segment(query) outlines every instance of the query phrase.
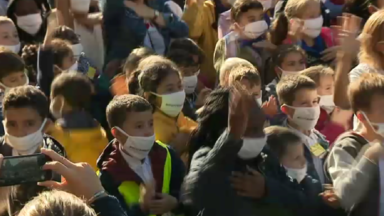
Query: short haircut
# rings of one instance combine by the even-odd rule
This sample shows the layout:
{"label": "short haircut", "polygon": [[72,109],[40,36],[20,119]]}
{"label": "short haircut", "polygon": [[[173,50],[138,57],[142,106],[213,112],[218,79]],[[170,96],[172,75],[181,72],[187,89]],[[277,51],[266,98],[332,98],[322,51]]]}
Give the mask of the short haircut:
{"label": "short haircut", "polygon": [[0,60],[1,64],[0,69],[0,80],[9,75],[16,72],[24,72],[25,68],[25,64],[23,60],[20,56],[5,48],[0,48]]}
{"label": "short haircut", "polygon": [[129,55],[124,64],[123,70],[125,73],[127,78],[129,78],[130,74],[131,73],[136,70],[141,60],[142,60],[149,56],[154,55],[155,55],[155,52],[151,49],[145,47],[141,47],[133,50]]}
{"label": "short haircut", "polygon": [[236,0],[231,9],[231,16],[232,22],[237,22],[242,14],[246,13],[247,12],[252,9],[263,10],[263,6],[259,1],[255,0]]}
{"label": "short haircut", "polygon": [[65,58],[73,54],[72,50],[71,45],[69,42],[59,39],[55,39],[53,40],[52,40],[51,44],[53,55],[53,63],[61,68],[64,58]]}
{"label": "short haircut", "polygon": [[76,34],[73,29],[70,28],[66,26],[59,26],[55,28],[51,34],[52,38],[54,39],[58,39],[65,40],[71,43],[72,44],[76,44],[80,43],[79,37]]}
{"label": "short haircut", "polygon": [[0,16],[0,25],[3,24],[8,24],[6,23],[14,24],[14,22],[9,18],[5,16]]}
{"label": "short haircut", "polygon": [[191,54],[187,51],[179,49],[176,49],[169,51],[167,55],[167,58],[174,62],[178,67],[191,67],[196,65],[196,63],[194,62],[192,54]]}
{"label": "short haircut", "polygon": [[267,136],[267,144],[270,148],[273,153],[279,158],[283,157],[285,155],[287,148],[289,145],[293,145],[302,144],[302,140],[300,136],[288,128],[279,126],[271,126],[264,129],[265,133]]}
{"label": "short haircut", "polygon": [[232,82],[236,81],[248,80],[252,88],[254,85],[259,86],[261,85],[261,80],[258,72],[256,68],[252,66],[253,67],[245,66],[239,66],[235,68],[234,68],[232,72],[230,73],[229,78],[229,83],[234,83]]}
{"label": "short haircut", "polygon": [[350,83],[348,91],[349,100],[352,108],[355,113],[358,111],[369,111],[371,107],[371,104],[373,97],[379,95],[384,97],[384,76],[380,74],[376,73],[363,73],[359,79],[351,83]]}
{"label": "short haircut", "polygon": [[91,98],[94,90],[93,85],[88,77],[82,74],[73,72],[69,72],[67,73],[63,73],[56,77],[53,82],[51,86],[51,98],[58,96],[63,96],[66,102],[72,107],[76,109],[88,109],[90,104]]}
{"label": "short haircut", "polygon": [[318,86],[320,83],[320,78],[324,76],[334,76],[334,72],[332,68],[326,66],[320,65],[316,66],[313,66],[306,69],[300,72],[300,75],[303,75],[308,77],[315,81]]}
{"label": "short haircut", "polygon": [[198,62],[200,65],[203,61],[205,56],[203,51],[198,45],[198,44],[191,39],[189,38],[177,38],[179,39],[174,39],[171,43],[168,50],[170,52],[175,49],[180,49],[186,51],[192,55],[198,56]]}
{"label": "short haircut", "polygon": [[47,98],[44,93],[35,87],[26,85],[28,86],[23,86],[12,88],[6,93],[3,99],[3,105],[2,110],[5,115],[8,109],[13,108],[31,108],[37,111],[38,113],[43,119],[48,117],[49,113],[49,103]]}
{"label": "short haircut", "polygon": [[233,58],[229,58],[225,60],[220,69],[219,79],[221,87],[222,86],[227,86],[228,84],[228,79],[230,74],[233,69],[239,66],[243,66],[254,67],[249,61],[239,58],[235,57]]}
{"label": "short haircut", "polygon": [[127,118],[128,113],[131,112],[137,112],[152,111],[152,107],[150,103],[146,100],[143,98],[139,96],[130,94],[125,94],[127,95],[116,96],[108,105],[106,111],[107,120],[110,128],[117,127],[122,127]]}
{"label": "short haircut", "polygon": [[296,92],[302,89],[315,90],[317,89],[317,86],[315,82],[308,77],[302,75],[298,75],[296,76],[291,76],[283,77],[277,85],[276,89],[279,101],[281,105],[285,104],[288,105],[292,105],[293,101],[295,101],[295,98]]}
{"label": "short haircut", "polygon": [[86,202],[72,194],[62,191],[52,190],[54,191],[46,191],[39,194],[26,204],[22,210],[20,211],[20,215],[27,216],[54,216],[58,215],[75,216],[81,215],[84,216],[97,216],[96,212],[92,208],[88,206]]}

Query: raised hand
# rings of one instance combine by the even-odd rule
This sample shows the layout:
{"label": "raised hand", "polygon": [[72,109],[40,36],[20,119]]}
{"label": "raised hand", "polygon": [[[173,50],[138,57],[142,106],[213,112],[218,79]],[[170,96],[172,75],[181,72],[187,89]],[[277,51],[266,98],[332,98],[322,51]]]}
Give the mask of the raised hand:
{"label": "raised hand", "polygon": [[155,11],[154,10],[143,3],[137,3],[132,1],[126,0],[124,2],[124,4],[125,6],[131,9],[140,17],[144,19],[148,19],[149,20],[153,19],[155,15]]}

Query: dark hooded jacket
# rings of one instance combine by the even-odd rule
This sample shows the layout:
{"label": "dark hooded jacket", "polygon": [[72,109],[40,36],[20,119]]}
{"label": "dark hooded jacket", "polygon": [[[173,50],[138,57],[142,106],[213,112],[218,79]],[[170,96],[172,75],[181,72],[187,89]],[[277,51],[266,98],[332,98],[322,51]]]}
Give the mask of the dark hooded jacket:
{"label": "dark hooded jacket", "polygon": [[20,0],[9,0],[9,2],[7,12],[7,17],[8,17],[13,20],[14,24],[15,23],[22,46],[26,44],[35,44],[42,43],[44,40],[47,28],[47,17],[49,16],[51,9],[49,4],[47,0],[34,0],[36,3],[38,8],[40,9],[42,18],[43,21],[40,29],[37,33],[36,35],[31,35],[18,27],[17,23],[17,19],[15,15],[15,3]]}
{"label": "dark hooded jacket", "polygon": [[[9,209],[0,209],[0,216],[17,215],[17,212],[21,210],[27,202],[44,190],[47,190],[47,188],[39,186],[35,183],[27,183],[22,185],[14,186],[10,187],[11,193],[8,198],[8,203]],[[43,145],[44,148],[51,149],[61,155],[66,157],[65,151],[61,144],[54,139],[48,136],[44,136]],[[0,137],[0,153],[4,156],[12,156],[12,147],[5,142],[4,137]],[[59,181],[61,180],[61,176],[57,175],[54,175],[54,180]]]}

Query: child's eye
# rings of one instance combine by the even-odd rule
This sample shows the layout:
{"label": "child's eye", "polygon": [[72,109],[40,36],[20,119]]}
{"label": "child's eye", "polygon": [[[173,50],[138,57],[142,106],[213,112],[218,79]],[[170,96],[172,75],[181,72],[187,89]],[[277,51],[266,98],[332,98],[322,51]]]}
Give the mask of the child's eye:
{"label": "child's eye", "polygon": [[144,127],[141,125],[137,125],[136,128],[138,129],[142,129]]}
{"label": "child's eye", "polygon": [[27,125],[30,126],[34,126],[35,122],[33,121],[27,121]]}

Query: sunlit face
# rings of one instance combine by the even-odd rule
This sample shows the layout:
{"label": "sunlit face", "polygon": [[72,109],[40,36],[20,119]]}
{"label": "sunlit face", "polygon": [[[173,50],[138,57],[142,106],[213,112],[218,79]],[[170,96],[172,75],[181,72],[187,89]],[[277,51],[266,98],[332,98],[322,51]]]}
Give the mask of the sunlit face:
{"label": "sunlit face", "polygon": [[[299,89],[295,94],[295,99],[292,104],[291,106],[294,107],[314,107],[319,106],[319,101],[320,99],[317,92],[317,89]],[[292,119],[293,117],[295,111],[296,110],[292,108],[287,106],[286,108],[288,112],[285,114],[288,114]]]}
{"label": "sunlit face", "polygon": [[298,143],[296,144],[292,144],[288,145],[286,151],[282,157],[280,159],[282,165],[288,168],[299,169],[300,169],[304,168],[306,163],[306,159],[304,155],[304,144],[302,143]]}
{"label": "sunlit face", "polygon": [[20,43],[18,34],[17,30],[15,26],[12,22],[8,22],[6,23],[0,24],[0,45],[10,46],[17,45]]}
{"label": "sunlit face", "polygon": [[282,72],[281,69],[285,71],[292,72],[298,72],[305,69],[306,67],[306,62],[304,57],[301,53],[297,52],[291,52],[286,55],[281,63],[280,68],[278,67],[275,68],[275,70],[278,76],[280,77]]}
{"label": "sunlit face", "polygon": [[[149,137],[153,135],[154,134],[153,121],[153,115],[151,110],[147,110],[149,111],[137,112],[127,112],[127,116],[125,121],[121,128],[125,133],[131,136],[145,137]],[[120,143],[125,143],[127,138],[126,135],[122,134],[119,130],[115,130],[115,135],[117,139],[118,139]]]}
{"label": "sunlit face", "polygon": [[[1,83],[7,87],[12,88],[25,85],[27,82],[27,77],[24,71],[20,72],[16,72],[12,73],[7,76],[3,77],[0,81],[1,81]],[[0,88],[4,90],[4,87],[0,86]]]}
{"label": "sunlit face", "polygon": [[[178,73],[169,73],[162,81],[159,85],[156,90],[156,93],[159,95],[165,95],[174,93],[185,90],[184,89],[182,83],[182,81]],[[161,97],[157,97],[157,100],[156,105],[160,107],[162,102]]]}
{"label": "sunlit face", "polygon": [[8,134],[13,135],[11,136],[21,137],[26,136],[35,132],[40,129],[41,126],[43,122],[43,119],[37,111],[31,107],[15,108],[9,107],[4,113],[4,126]]}
{"label": "sunlit face", "polygon": [[301,13],[301,16],[296,18],[304,19],[302,20],[310,19],[319,18],[317,17],[321,16],[321,8],[320,1],[316,1],[312,0],[313,1],[309,1],[306,3],[305,10],[304,9]]}
{"label": "sunlit face", "polygon": [[334,93],[334,80],[333,76],[329,75],[325,76],[321,76],[320,78],[320,82],[317,88],[318,94],[318,95],[322,96],[327,95],[333,95]]}
{"label": "sunlit face", "polygon": [[196,66],[186,67],[180,67],[181,74],[183,77],[187,77],[197,75],[197,73],[198,73],[200,69],[200,65],[197,64]]}

